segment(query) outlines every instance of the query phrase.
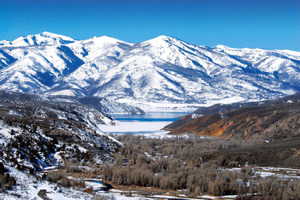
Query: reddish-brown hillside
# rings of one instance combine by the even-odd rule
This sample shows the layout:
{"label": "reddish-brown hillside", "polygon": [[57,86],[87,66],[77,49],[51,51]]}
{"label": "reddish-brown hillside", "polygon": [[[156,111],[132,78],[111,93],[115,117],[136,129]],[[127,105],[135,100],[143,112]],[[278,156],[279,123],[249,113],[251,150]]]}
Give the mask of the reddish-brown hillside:
{"label": "reddish-brown hillside", "polygon": [[230,109],[218,109],[203,115],[193,113],[195,114],[188,115],[164,128],[172,134],[176,134],[193,133],[202,136],[216,136],[224,138],[239,138],[249,140],[265,141],[267,139],[271,140],[288,138],[298,136],[300,136],[300,102],[288,100],[286,101],[277,101],[253,105],[248,105],[236,108],[230,107]]}

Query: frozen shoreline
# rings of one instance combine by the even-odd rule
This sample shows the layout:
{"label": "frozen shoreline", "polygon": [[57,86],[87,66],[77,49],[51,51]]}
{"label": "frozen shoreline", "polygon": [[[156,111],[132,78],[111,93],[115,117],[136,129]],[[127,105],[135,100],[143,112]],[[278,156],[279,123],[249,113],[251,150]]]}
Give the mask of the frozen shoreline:
{"label": "frozen shoreline", "polygon": [[98,127],[104,132],[113,135],[134,135],[150,137],[164,137],[169,136],[167,131],[161,130],[169,124],[188,114],[187,112],[148,112],[143,115],[123,114],[115,114],[111,116],[115,119],[114,124],[102,124]]}
{"label": "frozen shoreline", "polygon": [[99,125],[100,129],[105,132],[109,134],[122,135],[131,135],[152,136],[163,136],[167,135],[168,131],[160,130],[172,122],[170,121],[159,121],[161,122],[153,121],[116,121],[116,125]]}

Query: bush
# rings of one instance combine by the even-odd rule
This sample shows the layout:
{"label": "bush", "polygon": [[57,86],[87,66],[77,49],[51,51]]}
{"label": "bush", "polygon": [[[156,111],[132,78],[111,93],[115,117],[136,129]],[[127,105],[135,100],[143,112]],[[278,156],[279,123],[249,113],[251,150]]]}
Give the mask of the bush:
{"label": "bush", "polygon": [[48,174],[46,176],[46,180],[50,181],[51,182],[55,182],[55,183],[62,179],[64,176],[62,174],[55,172],[48,172]]}
{"label": "bush", "polygon": [[[276,200],[298,200],[300,196],[300,180],[295,180],[284,181],[277,179],[260,179],[254,176],[254,170],[250,167],[244,167],[239,171],[231,171],[221,170],[219,166],[228,167],[236,167],[247,163],[247,159],[257,159],[252,154],[250,158],[246,152],[244,155],[237,154],[223,153],[243,144],[234,141],[218,140],[190,138],[155,139],[139,137],[122,136],[118,138],[125,145],[116,156],[117,160],[114,164],[103,166],[102,171],[103,179],[119,185],[133,185],[147,187],[154,187],[167,190],[185,190],[190,194],[197,196],[205,194],[220,195],[240,195],[239,199],[246,199],[265,200],[269,199]],[[251,197],[243,195],[248,193],[260,195]]]}
{"label": "bush", "polygon": [[12,186],[16,184],[16,182],[15,178],[10,176],[8,173],[3,173],[5,174],[0,174],[0,190],[5,191],[3,190],[8,190],[12,188]]}

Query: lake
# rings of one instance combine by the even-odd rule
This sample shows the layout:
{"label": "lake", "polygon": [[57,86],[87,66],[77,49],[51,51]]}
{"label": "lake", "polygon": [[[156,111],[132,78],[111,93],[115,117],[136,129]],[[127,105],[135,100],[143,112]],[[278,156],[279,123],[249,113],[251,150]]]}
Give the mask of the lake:
{"label": "lake", "polygon": [[122,114],[115,114],[111,115],[113,118],[119,121],[167,121],[172,122],[177,120],[181,117],[190,113],[185,112],[150,112],[152,113],[147,113],[143,115]]}
{"label": "lake", "polygon": [[154,113],[147,113],[143,115],[118,114],[111,115],[116,121],[116,125],[100,125],[101,130],[107,133],[111,134],[134,135],[157,136],[162,136],[167,134],[167,131],[160,130],[174,121],[178,120],[181,117],[189,113],[184,112],[165,112],[163,113],[159,112]]}

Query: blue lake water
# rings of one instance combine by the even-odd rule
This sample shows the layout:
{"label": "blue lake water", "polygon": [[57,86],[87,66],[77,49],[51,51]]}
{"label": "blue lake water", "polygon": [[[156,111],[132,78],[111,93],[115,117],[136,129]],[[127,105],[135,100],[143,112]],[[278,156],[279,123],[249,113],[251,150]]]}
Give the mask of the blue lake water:
{"label": "blue lake water", "polygon": [[151,112],[153,113],[147,113],[143,115],[118,114],[111,115],[116,120],[116,124],[114,126],[110,125],[101,125],[101,128],[104,132],[112,134],[133,135],[165,135],[166,131],[161,130],[169,124],[179,119],[189,113],[184,112],[175,112],[171,113],[155,112],[157,113]]}
{"label": "blue lake water", "polygon": [[122,114],[113,114],[112,116],[115,120],[122,121],[130,121],[153,122],[169,121],[170,122],[175,121],[188,114],[190,114],[186,112],[154,112],[150,113],[147,113],[143,115]]}

